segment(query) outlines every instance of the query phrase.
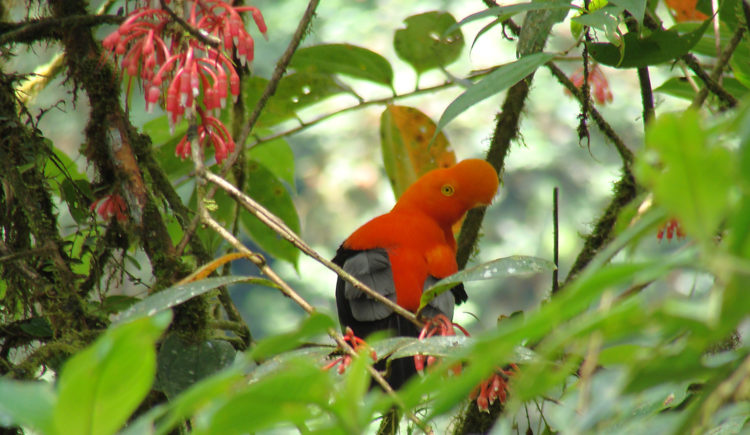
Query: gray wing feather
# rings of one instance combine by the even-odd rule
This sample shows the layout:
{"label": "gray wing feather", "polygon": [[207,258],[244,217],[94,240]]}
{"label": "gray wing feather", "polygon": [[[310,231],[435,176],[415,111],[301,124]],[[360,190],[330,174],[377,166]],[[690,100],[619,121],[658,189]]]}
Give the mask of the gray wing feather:
{"label": "gray wing feather", "polygon": [[[361,252],[349,258],[342,266],[345,270],[370,288],[380,293],[395,303],[396,297],[392,271],[386,249],[379,248]],[[391,309],[367,296],[348,282],[345,282],[344,297],[349,301],[353,317],[359,321],[372,321],[384,319],[392,313]],[[424,315],[429,317],[442,313],[452,320],[455,302],[451,292],[444,292],[430,303],[424,310]],[[437,282],[436,278],[429,276],[425,281],[424,288],[428,288]]]}

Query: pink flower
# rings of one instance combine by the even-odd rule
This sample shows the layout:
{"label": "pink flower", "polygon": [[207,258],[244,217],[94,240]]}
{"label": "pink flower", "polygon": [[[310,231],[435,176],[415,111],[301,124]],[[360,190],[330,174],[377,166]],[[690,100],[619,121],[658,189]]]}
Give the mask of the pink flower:
{"label": "pink flower", "polygon": [[477,406],[480,411],[489,412],[489,407],[498,399],[502,405],[507,399],[509,377],[513,375],[518,369],[515,364],[511,364],[508,370],[498,368],[489,378],[482,382],[471,393],[470,398],[476,401]]}
{"label": "pink flower", "polygon": [[[218,46],[206,43],[206,39],[194,38],[173,22],[168,12],[159,8],[142,7],[133,11],[118,29],[104,39],[102,43],[103,47],[119,58],[122,71],[132,77],[139,78],[143,87],[147,112],[162,101],[167,112],[170,128],[179,123],[186,112],[199,111],[203,123],[199,128],[199,137],[206,138],[213,144],[219,163],[234,149],[234,143],[223,124],[215,117],[204,115],[203,111],[216,112],[225,106],[228,93],[236,100],[240,92],[239,76],[231,59],[234,53],[243,65],[252,62],[254,55],[254,41],[246,29],[240,13],[249,11],[261,33],[266,37],[267,27],[260,11],[252,6],[235,6],[220,0],[192,1],[188,16],[184,17],[187,24],[210,39],[219,41]],[[184,138],[175,152],[183,157],[190,153]]]}
{"label": "pink flower", "polygon": [[127,209],[126,203],[120,195],[116,193],[114,193],[98,199],[91,204],[90,209],[92,211],[97,210],[97,212],[103,220],[107,221],[114,217],[120,222],[123,223],[128,220]]}
{"label": "pink flower", "polygon": [[[354,351],[359,351],[360,348],[369,347],[365,341],[354,335],[353,330],[349,327],[347,327],[343,339],[351,345]],[[342,375],[351,363],[352,358],[349,354],[344,354],[322,368],[324,370],[328,370],[340,363],[337,372]],[[370,355],[373,361],[377,361],[377,356],[374,350],[370,349]]]}
{"label": "pink flower", "polygon": [[[465,329],[456,323],[454,323],[444,315],[439,314],[427,321],[418,338],[421,340],[428,337],[435,336],[452,336],[456,335],[455,328],[457,328],[466,336],[470,335]],[[416,370],[420,373],[424,371],[425,363],[429,367],[438,360],[433,356],[420,354],[414,356],[414,362]],[[454,375],[460,374],[461,368],[460,363],[453,368]]]}
{"label": "pink flower", "polygon": [[[199,114],[201,118],[201,122],[198,126],[198,141],[203,148],[208,144],[214,147],[216,162],[221,163],[235,148],[235,142],[222,122],[218,119],[210,115],[206,114],[203,110],[199,109]],[[191,152],[190,142],[187,133],[178,144],[175,149],[176,155],[184,159],[189,157]]]}
{"label": "pink flower", "polygon": [[672,218],[662,225],[661,225],[657,234],[657,239],[661,241],[665,235],[668,240],[672,240],[675,235],[679,239],[685,238],[685,234],[680,225],[679,220]]}
{"label": "pink flower", "polygon": [[[598,65],[594,64],[589,70],[589,82],[591,87],[592,95],[597,103],[602,105],[613,101],[613,95],[611,91],[606,77],[601,70]],[[570,79],[577,88],[582,88],[584,82],[583,71],[582,67],[569,77]]]}

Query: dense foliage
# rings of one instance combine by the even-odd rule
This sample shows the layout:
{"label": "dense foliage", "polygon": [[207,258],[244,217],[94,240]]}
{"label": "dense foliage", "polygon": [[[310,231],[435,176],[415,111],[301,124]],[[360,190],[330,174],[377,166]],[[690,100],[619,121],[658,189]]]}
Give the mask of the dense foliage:
{"label": "dense foliage", "polygon": [[[390,27],[395,54],[417,73],[417,90],[399,94],[394,85],[393,62],[362,41],[342,40],[326,44],[305,43],[319,1],[297,2],[301,18],[286,50],[276,62],[255,58],[255,34],[274,37],[263,16],[264,6],[211,0],[103,2],[97,11],[85,1],[52,0],[0,6],[0,301],[0,425],[18,433],[248,433],[272,429],[332,433],[408,430],[466,433],[739,433],[750,419],[750,346],[740,335],[749,318],[750,242],[750,43],[747,37],[750,5],[746,0],[596,0],[575,4],[554,0],[502,5],[477,1],[475,14],[458,18],[445,11],[422,12],[403,7],[403,22]],[[614,150],[622,169],[609,200],[563,278],[555,268],[559,260],[514,255],[468,268],[424,294],[427,299],[458,281],[493,280],[525,273],[549,273],[553,278],[542,304],[499,321],[496,328],[469,337],[444,324],[427,339],[384,338],[365,345],[340,333],[331,313],[310,303],[274,269],[283,262],[297,266],[302,254],[343,273],[306,243],[295,204],[295,155],[285,139],[343,112],[381,104],[381,155],[396,196],[423,172],[458,160],[443,132],[446,126],[489,97],[505,93],[494,124],[481,126],[491,138],[486,157],[502,178],[512,142],[522,139],[536,70],[547,69],[560,85],[545,92],[569,95],[581,104],[575,128],[584,148],[599,138]],[[289,332],[255,338],[227,289],[247,282],[273,289],[303,309],[307,317]],[[81,146],[71,151],[43,135],[32,100],[59,73],[72,100],[86,100],[90,109]],[[496,58],[493,67],[457,77],[446,68],[483,38],[499,34],[515,45],[516,59]],[[373,359],[415,356],[425,373],[394,393],[372,367]],[[460,228],[458,262],[463,268],[475,252],[486,210],[470,211]],[[401,100],[419,94],[435,95],[447,87],[461,90],[436,121]],[[616,99],[639,99],[643,115],[621,132],[598,109]],[[612,93],[607,75],[616,70],[637,80],[639,96]],[[43,66],[32,49],[41,43],[60,47],[60,53]],[[331,111],[323,102],[342,95],[354,96],[356,105]],[[385,99],[363,99],[358,89],[375,86],[392,93]],[[232,275],[229,261],[249,259],[254,273]],[[653,93],[673,99],[675,110],[657,114]],[[421,76],[442,71],[444,84],[419,89]],[[134,120],[135,106],[161,113],[143,126]],[[35,65],[35,74],[12,68],[14,56]],[[582,66],[566,75],[557,63],[572,59]],[[650,81],[654,70],[670,77],[655,90]],[[251,74],[251,62],[263,63],[269,77]],[[485,24],[476,34],[464,34],[469,23]]]}

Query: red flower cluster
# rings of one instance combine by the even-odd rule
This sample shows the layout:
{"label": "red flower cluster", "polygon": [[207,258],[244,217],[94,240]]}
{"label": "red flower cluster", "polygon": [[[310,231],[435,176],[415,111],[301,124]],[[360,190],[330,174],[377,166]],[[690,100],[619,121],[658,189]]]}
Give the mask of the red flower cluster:
{"label": "red flower cluster", "polygon": [[680,225],[679,220],[672,218],[662,225],[661,225],[657,234],[657,238],[661,241],[665,235],[668,240],[672,240],[675,236],[679,239],[684,238],[685,234]]}
{"label": "red flower cluster", "polygon": [[[214,117],[206,115],[201,111],[215,111],[225,106],[229,93],[236,99],[239,94],[239,77],[231,60],[232,49],[242,64],[252,62],[254,54],[254,41],[245,28],[240,12],[250,12],[259,30],[265,37],[267,28],[259,9],[251,6],[234,6],[220,0],[185,1],[186,23],[205,37],[200,39],[188,36],[171,25],[172,19],[169,13],[162,9],[144,7],[134,10],[118,29],[103,40],[103,47],[121,58],[121,67],[129,76],[141,78],[148,110],[163,100],[171,128],[180,121],[187,111],[196,110],[200,112],[203,134],[199,133],[202,146],[207,139],[215,148],[217,161],[221,162],[234,148],[234,143],[223,124]],[[220,42],[214,46],[204,41],[211,37]],[[177,154],[186,157],[184,147]],[[202,110],[197,100],[201,95]],[[162,96],[166,89],[166,99]]]}
{"label": "red flower cluster", "polygon": [[500,403],[505,403],[507,397],[509,376],[513,375],[513,372],[519,370],[515,364],[510,364],[511,370],[497,369],[495,373],[488,379],[480,383],[472,392],[470,396],[472,400],[476,399],[476,403],[479,410],[485,412],[489,412],[489,406],[499,399]]}
{"label": "red flower cluster", "polygon": [[115,217],[119,222],[123,223],[128,220],[127,207],[122,197],[116,193],[105,196],[96,200],[91,204],[90,209],[92,211],[97,210],[97,212],[103,220],[107,221],[113,217]]}
{"label": "red flower cluster", "polygon": [[[347,327],[343,339],[351,345],[354,351],[358,351],[362,347],[368,347],[367,343],[360,338],[354,335],[353,330],[349,327]],[[343,374],[348,366],[351,364],[352,358],[349,354],[344,354],[322,368],[324,370],[328,370],[340,363],[341,363],[337,370],[338,374]],[[374,350],[371,349],[371,357],[373,361],[377,361],[377,356]]]}
{"label": "red flower cluster", "polygon": [[[444,315],[438,314],[427,322],[420,333],[418,338],[421,340],[428,337],[436,336],[452,336],[456,335],[455,328],[457,328],[466,336],[471,335],[463,327],[453,322]],[[419,354],[414,356],[414,362],[416,370],[421,373],[424,369],[425,365],[429,366],[436,362],[436,357],[429,355],[423,355]],[[453,368],[454,374],[460,374],[461,366],[459,365]]]}
{"label": "red flower cluster", "polygon": [[[594,99],[598,103],[602,105],[613,101],[613,95],[610,89],[608,81],[598,65],[594,64],[589,70],[589,81]],[[570,79],[576,87],[580,89],[583,85],[584,81],[582,66],[580,69],[570,76]]]}

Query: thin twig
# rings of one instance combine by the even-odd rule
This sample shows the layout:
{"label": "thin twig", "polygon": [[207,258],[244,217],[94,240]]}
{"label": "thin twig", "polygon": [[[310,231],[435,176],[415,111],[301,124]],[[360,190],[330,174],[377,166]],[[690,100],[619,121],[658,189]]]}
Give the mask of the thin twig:
{"label": "thin twig", "polygon": [[558,273],[559,271],[559,228],[558,211],[559,213],[558,204],[558,186],[553,189],[553,256],[555,268],[552,273],[552,294],[556,294],[559,289]]}
{"label": "thin twig", "polygon": [[[746,26],[738,26],[738,27],[728,45],[722,53],[710,75],[711,79],[718,82],[718,81],[735,50],[741,41],[746,30]],[[702,106],[708,94],[708,87],[703,87],[694,98],[690,107],[696,109]]]}
{"label": "thin twig", "polygon": [[701,67],[699,62],[693,54],[689,53],[681,57],[681,58],[686,64],[704,83],[706,88],[713,93],[729,107],[735,107],[738,103],[737,99],[716,82],[718,81],[712,79],[710,75]]}

